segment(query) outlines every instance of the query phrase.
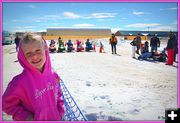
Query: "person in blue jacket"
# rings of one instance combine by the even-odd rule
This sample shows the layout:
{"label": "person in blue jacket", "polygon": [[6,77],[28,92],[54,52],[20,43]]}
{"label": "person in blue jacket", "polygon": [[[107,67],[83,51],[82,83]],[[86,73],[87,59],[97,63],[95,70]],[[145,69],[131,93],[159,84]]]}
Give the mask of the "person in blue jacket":
{"label": "person in blue jacket", "polygon": [[73,50],[74,50],[73,44],[71,40],[68,40],[67,45],[67,51],[70,52]]}
{"label": "person in blue jacket", "polygon": [[92,44],[89,40],[88,38],[85,44],[86,44],[86,51],[94,50],[93,49]]}

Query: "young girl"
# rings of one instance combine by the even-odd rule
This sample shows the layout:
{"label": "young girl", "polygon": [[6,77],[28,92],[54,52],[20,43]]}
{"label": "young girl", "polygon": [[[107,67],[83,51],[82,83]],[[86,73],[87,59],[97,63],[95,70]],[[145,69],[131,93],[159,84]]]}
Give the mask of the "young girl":
{"label": "young girl", "polygon": [[45,42],[42,37],[31,33],[26,33],[20,43],[18,54],[18,58],[19,62],[24,69],[22,73],[14,77],[8,86],[3,96],[3,111],[7,113],[8,115],[12,115],[13,120],[61,120],[64,114],[63,101],[61,97],[59,82],[59,77],[56,73],[52,71],[51,66],[48,48]]}

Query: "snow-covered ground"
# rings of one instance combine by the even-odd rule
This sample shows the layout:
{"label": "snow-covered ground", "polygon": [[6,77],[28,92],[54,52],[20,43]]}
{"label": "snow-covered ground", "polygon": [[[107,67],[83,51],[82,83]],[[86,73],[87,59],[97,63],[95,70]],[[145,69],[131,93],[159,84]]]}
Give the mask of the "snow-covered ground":
{"label": "snow-covered ground", "polygon": [[[62,53],[55,53],[50,55],[52,63],[53,69],[59,74],[66,85],[68,89],[82,111],[86,116],[90,120],[149,120],[165,120],[165,108],[177,108],[177,63],[174,64],[174,66],[166,66],[165,63],[159,62],[140,61],[136,59],[131,59],[131,48],[130,41],[125,41],[120,38],[117,47],[117,55],[111,54],[111,48],[108,42],[108,39],[93,40],[98,43],[101,41],[104,45],[105,53],[99,53],[99,46],[96,47],[96,52],[84,52]],[[17,61],[17,54],[15,51],[15,45],[10,45],[6,46],[3,46],[3,93],[8,83],[12,78],[12,77],[18,74],[22,69]],[[3,120],[10,120],[12,119],[3,113]],[[166,45],[166,43],[161,43],[161,51]]]}

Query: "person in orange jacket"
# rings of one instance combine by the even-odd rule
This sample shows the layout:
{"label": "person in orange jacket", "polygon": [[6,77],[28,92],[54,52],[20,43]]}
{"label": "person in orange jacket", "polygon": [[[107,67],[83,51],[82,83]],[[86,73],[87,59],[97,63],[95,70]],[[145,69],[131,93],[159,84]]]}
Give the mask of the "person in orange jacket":
{"label": "person in orange jacket", "polygon": [[113,33],[110,39],[109,40],[110,45],[111,43],[112,54],[117,54],[116,51],[117,39]]}

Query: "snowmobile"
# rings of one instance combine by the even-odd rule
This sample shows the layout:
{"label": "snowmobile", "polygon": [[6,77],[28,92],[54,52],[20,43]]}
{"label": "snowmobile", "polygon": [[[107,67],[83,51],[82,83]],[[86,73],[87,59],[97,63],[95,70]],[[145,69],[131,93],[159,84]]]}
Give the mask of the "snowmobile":
{"label": "snowmobile", "polygon": [[59,44],[58,51],[58,52],[62,52],[65,51],[65,47],[64,44]]}
{"label": "snowmobile", "polygon": [[85,50],[88,51],[93,50],[92,44],[89,40],[88,38],[85,44],[86,44]]}
{"label": "snowmobile", "polygon": [[93,49],[92,44],[87,46],[86,47],[86,51],[94,50]]}
{"label": "snowmobile", "polygon": [[166,62],[167,58],[167,53],[166,55],[165,49],[161,52],[155,52],[153,55],[153,59],[156,61],[162,62]]}
{"label": "snowmobile", "polygon": [[59,37],[58,42],[59,46],[58,47],[58,52],[62,52],[66,50],[65,49],[64,43],[61,38],[62,37]]}
{"label": "snowmobile", "polygon": [[56,51],[55,41],[53,40],[51,40],[49,47],[50,54],[51,53],[55,53]]}
{"label": "snowmobile", "polygon": [[83,48],[81,41],[77,40],[77,47],[76,51],[79,52],[83,51],[84,50],[84,46]]}
{"label": "snowmobile", "polygon": [[73,42],[72,44],[71,40],[68,40],[67,44],[66,42],[67,46],[67,52],[73,52],[71,51],[75,49],[73,46]]}

